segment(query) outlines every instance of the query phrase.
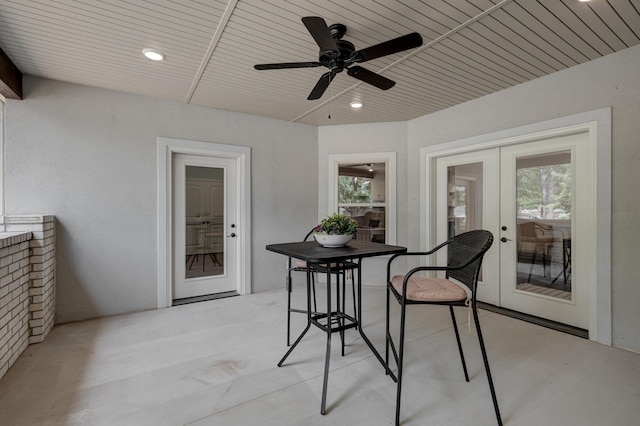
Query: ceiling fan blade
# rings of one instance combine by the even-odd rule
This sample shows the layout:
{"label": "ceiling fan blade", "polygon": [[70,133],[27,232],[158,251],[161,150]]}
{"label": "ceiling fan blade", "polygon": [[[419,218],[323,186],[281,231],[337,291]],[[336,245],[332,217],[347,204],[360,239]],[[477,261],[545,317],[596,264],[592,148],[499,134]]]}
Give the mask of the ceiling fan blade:
{"label": "ceiling fan blade", "polygon": [[309,68],[322,66],[321,62],[296,62],[292,63],[282,63],[260,64],[254,65],[255,70],[266,70],[279,69],[302,68]]}
{"label": "ceiling fan blade", "polygon": [[349,75],[364,82],[372,85],[382,90],[387,90],[391,88],[395,85],[395,82],[381,75],[356,65],[351,67],[347,71]]}
{"label": "ceiling fan blade", "polygon": [[350,63],[359,62],[364,62],[388,55],[421,46],[423,42],[421,35],[415,32],[375,45],[371,46],[355,52],[352,55],[346,62]]}
{"label": "ceiling fan blade", "polygon": [[326,90],[336,74],[330,71],[322,75],[309,95],[307,99],[310,100],[316,100],[321,98],[323,94]]}
{"label": "ceiling fan blade", "polygon": [[303,17],[302,21],[320,48],[320,52],[327,51],[338,51],[338,46],[323,18],[310,16],[312,17]]}

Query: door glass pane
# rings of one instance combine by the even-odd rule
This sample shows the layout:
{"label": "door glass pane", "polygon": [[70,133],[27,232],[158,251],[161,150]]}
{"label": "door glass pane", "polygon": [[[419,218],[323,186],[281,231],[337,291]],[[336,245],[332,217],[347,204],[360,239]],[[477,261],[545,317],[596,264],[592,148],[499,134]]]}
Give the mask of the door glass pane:
{"label": "door glass pane", "polygon": [[447,170],[447,179],[448,201],[447,205],[448,233],[449,238],[464,232],[482,228],[483,220],[482,211],[483,213],[483,199],[482,195],[483,181],[483,162],[478,162],[463,165],[449,166]]}
{"label": "door glass pane", "polygon": [[186,166],[185,209],[186,213],[185,234],[186,271],[185,278],[193,278],[220,275],[224,274],[224,240],[223,236],[224,214],[224,168]]}
{"label": "door glass pane", "polygon": [[517,289],[563,299],[571,300],[571,267],[572,187],[571,150],[536,155],[516,158],[516,198],[517,250]]}
{"label": "door glass pane", "polygon": [[338,170],[338,211],[355,219],[358,224],[356,235],[356,239],[383,243],[386,243],[386,229],[385,225],[386,209],[386,163],[369,163],[367,164],[340,164]]}

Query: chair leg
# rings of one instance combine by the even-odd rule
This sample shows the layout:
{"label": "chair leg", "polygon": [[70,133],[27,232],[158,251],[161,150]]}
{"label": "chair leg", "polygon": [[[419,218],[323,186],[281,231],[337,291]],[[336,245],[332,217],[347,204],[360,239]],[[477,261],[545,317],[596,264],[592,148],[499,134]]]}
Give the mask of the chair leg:
{"label": "chair leg", "polygon": [[[355,284],[354,280],[353,271],[354,270],[349,270],[349,275],[351,280],[352,288],[353,305],[354,313],[354,318],[358,318],[356,304]],[[357,330],[358,328],[358,324],[355,329]]]}
{"label": "chair leg", "polygon": [[466,381],[469,382],[469,379],[466,365],[462,347],[459,334],[458,328],[454,312],[453,306],[450,305],[449,307],[454,329],[458,347],[461,360],[465,378]]}
{"label": "chair leg", "polygon": [[316,293],[315,278],[317,273],[315,272],[313,272],[311,276],[311,281],[313,297],[313,311],[316,312],[317,312],[317,306]]}
{"label": "chair leg", "polygon": [[537,257],[537,248],[538,247],[534,246],[533,252],[530,264],[530,268],[527,282],[530,283],[531,283],[531,279],[534,265],[535,262]]}
{"label": "chair leg", "polygon": [[390,296],[391,292],[387,286],[386,322],[385,349],[385,353],[386,375],[390,375],[395,382],[397,382],[397,378],[394,377],[391,371],[390,363],[389,359],[392,355],[395,362],[397,367],[399,362],[398,353],[395,346],[390,330]]}
{"label": "chair leg", "polygon": [[404,344],[405,319],[406,311],[406,304],[402,303],[401,310],[401,318],[399,343],[398,358],[397,383],[396,410],[395,422],[396,426],[399,426],[400,422],[400,414],[401,394],[402,378],[403,366]]}
{"label": "chair leg", "polygon": [[390,375],[389,358],[390,334],[390,291],[387,283],[386,305],[385,332],[385,355],[386,375]]}
{"label": "chair leg", "polygon": [[291,274],[290,271],[286,279],[287,300],[287,346],[290,346],[290,338],[291,316],[291,295],[292,289]]}
{"label": "chair leg", "polygon": [[192,267],[195,260],[197,260],[197,256],[199,255],[191,255],[191,261],[188,268],[190,270]]}
{"label": "chair leg", "polygon": [[475,304],[474,302],[473,309],[473,314],[479,342],[486,372],[496,416],[498,425],[502,426],[502,422],[495,391],[488,360],[482,335],[478,316]]}
{"label": "chair leg", "polygon": [[[331,338],[332,334],[331,325],[331,307],[332,303],[331,290],[331,273],[327,273],[327,322],[327,339],[325,359],[325,366],[323,378],[323,385],[321,405],[321,414],[325,415],[326,403],[327,387],[329,372],[330,361],[331,347]],[[339,311],[339,304],[338,309]]]}
{"label": "chair leg", "polygon": [[[345,298],[344,300],[345,292],[345,288],[344,271],[341,272],[337,271],[336,274],[336,311],[338,314],[338,327],[342,328],[344,323],[344,319],[339,314],[345,311]],[[342,329],[340,330],[341,348],[341,355],[344,356],[345,341],[344,338],[344,330]],[[340,288],[340,279],[342,276],[342,299],[341,301]],[[329,315],[331,314],[331,308],[328,309]]]}

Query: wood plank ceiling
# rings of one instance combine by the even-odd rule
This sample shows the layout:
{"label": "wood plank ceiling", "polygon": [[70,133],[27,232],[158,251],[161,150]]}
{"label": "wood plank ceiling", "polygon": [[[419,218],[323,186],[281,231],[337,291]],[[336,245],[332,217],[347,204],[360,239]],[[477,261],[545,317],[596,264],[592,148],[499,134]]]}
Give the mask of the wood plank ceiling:
{"label": "wood plank ceiling", "polygon": [[[575,0],[350,0],[129,0],[1,0],[0,5],[0,46],[23,73],[37,76],[314,125],[328,125],[409,120],[631,47],[640,42],[640,0],[592,0],[586,3]],[[415,31],[421,33],[425,44],[420,48],[369,61],[362,65],[397,82],[396,86],[385,92],[340,73],[332,82],[328,91],[317,102],[305,99],[325,68],[255,71],[253,65],[259,63],[317,61],[318,47],[299,18],[305,16],[322,16],[328,25],[338,22],[348,26],[344,38],[360,49]],[[153,62],[141,56],[142,48],[155,48],[167,54],[163,62]],[[361,110],[352,110],[348,103],[356,98],[365,104]]]}

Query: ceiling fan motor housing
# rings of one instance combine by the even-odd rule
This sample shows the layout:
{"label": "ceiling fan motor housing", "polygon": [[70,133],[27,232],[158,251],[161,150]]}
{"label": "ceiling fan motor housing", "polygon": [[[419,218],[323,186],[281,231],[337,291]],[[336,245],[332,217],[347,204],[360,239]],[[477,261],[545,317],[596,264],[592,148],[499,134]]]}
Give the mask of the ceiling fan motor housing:
{"label": "ceiling fan motor housing", "polygon": [[346,26],[342,24],[338,23],[337,23],[330,25],[328,28],[332,37],[337,40],[339,40],[343,37],[347,30]]}
{"label": "ceiling fan motor housing", "polygon": [[343,40],[335,40],[339,51],[331,50],[320,51],[319,60],[324,66],[335,72],[341,72],[344,68],[344,60],[350,57],[355,50],[355,46],[350,42]]}

